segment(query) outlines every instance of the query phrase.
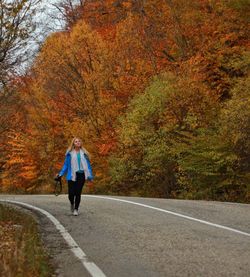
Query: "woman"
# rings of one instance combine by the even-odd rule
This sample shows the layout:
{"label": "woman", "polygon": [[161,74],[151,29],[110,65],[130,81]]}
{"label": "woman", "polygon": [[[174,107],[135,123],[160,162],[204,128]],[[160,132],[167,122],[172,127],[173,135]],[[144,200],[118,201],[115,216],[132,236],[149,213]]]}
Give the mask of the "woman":
{"label": "woman", "polygon": [[78,138],[74,138],[71,143],[66,153],[65,161],[63,166],[57,177],[60,178],[67,172],[66,179],[68,182],[68,196],[70,203],[70,208],[73,215],[78,216],[78,210],[80,203],[81,199],[81,195],[82,189],[86,180],[93,180],[92,170],[88,156],[89,155],[86,149],[82,145],[82,141]]}

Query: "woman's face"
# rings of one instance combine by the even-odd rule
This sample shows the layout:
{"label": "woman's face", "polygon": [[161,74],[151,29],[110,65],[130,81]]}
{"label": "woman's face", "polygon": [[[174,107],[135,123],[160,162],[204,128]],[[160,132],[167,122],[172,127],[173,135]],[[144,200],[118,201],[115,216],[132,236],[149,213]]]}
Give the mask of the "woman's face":
{"label": "woman's face", "polygon": [[74,142],[74,147],[76,148],[80,148],[81,146],[81,140],[79,139],[75,139]]}

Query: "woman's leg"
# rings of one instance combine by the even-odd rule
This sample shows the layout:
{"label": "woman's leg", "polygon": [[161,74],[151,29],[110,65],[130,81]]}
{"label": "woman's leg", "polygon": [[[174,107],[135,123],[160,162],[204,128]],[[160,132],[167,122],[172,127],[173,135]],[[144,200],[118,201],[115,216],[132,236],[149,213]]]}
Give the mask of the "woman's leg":
{"label": "woman's leg", "polygon": [[75,209],[78,210],[81,200],[81,195],[82,189],[84,185],[85,181],[85,177],[84,173],[78,173],[77,176],[76,184],[75,189]]}
{"label": "woman's leg", "polygon": [[68,181],[68,198],[72,206],[73,204],[74,206],[74,193],[75,195],[74,190],[74,186],[76,185],[74,181]]}

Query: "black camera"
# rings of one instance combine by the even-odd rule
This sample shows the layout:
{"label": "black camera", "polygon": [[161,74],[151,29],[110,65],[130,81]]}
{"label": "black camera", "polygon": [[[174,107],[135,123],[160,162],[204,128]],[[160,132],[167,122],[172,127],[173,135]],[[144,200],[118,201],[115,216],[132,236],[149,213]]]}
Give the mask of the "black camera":
{"label": "black camera", "polygon": [[58,175],[53,179],[56,181],[60,181],[62,177],[63,176]]}

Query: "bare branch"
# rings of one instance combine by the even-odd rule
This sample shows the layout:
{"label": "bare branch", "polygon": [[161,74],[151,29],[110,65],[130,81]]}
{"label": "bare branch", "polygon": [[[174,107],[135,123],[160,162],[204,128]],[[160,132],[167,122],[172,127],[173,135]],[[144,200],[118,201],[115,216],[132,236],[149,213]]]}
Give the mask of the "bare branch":
{"label": "bare branch", "polygon": [[34,15],[37,7],[41,0],[18,0],[14,1],[2,0],[0,2],[0,77],[1,75],[0,84],[1,89],[2,84],[8,77],[11,71],[22,62],[25,55],[26,49],[30,36],[34,32],[35,26],[33,20]]}

